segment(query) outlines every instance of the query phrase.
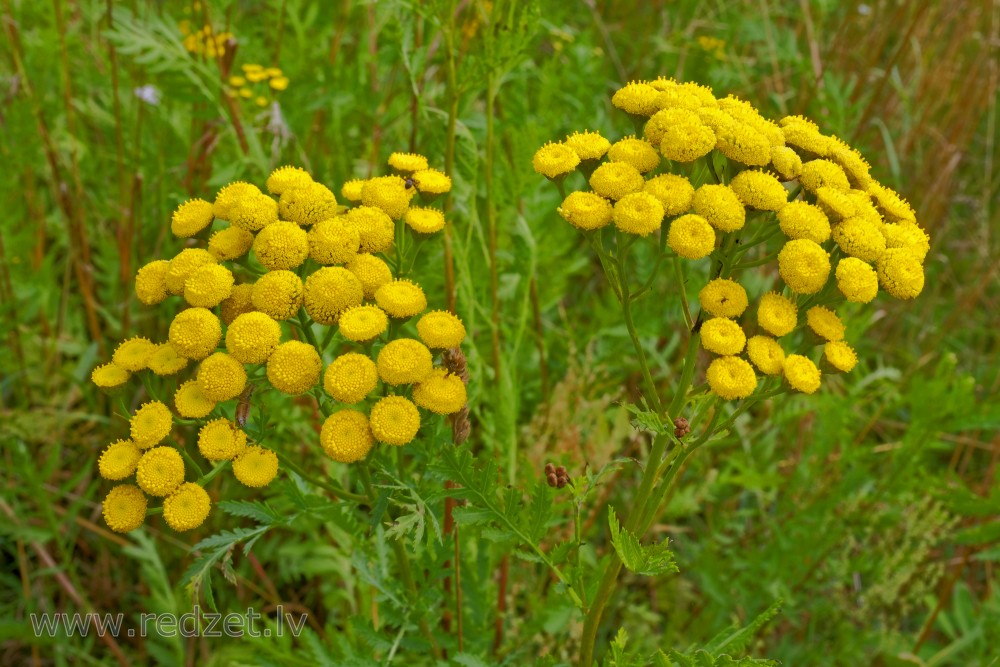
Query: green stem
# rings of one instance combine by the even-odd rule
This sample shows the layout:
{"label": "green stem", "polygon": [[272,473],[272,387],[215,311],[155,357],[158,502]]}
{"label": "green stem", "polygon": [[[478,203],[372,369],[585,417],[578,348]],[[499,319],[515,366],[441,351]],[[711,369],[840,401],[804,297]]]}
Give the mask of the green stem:
{"label": "green stem", "polygon": [[318,353],[322,351],[316,338],[311,326],[311,324],[308,320],[304,310],[300,310],[298,314],[298,320],[302,331],[308,342],[316,349]]}
{"label": "green stem", "polygon": [[675,274],[680,292],[684,321],[689,331],[693,331],[694,325],[690,311],[690,307],[688,297],[686,291],[686,286],[683,271],[683,266],[679,257],[674,255],[673,261]]}
{"label": "green stem", "polygon": [[302,469],[284,454],[278,453],[279,460],[281,466],[293,472],[304,480],[317,487],[322,488],[337,497],[343,500],[351,500],[357,502],[368,502],[368,496],[353,493],[348,491],[338,485],[318,480],[305,473]]}

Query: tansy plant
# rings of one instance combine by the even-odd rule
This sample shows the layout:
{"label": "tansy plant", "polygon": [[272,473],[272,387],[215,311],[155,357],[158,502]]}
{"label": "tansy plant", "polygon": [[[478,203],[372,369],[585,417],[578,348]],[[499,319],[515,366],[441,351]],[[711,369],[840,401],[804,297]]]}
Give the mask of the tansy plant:
{"label": "tansy plant", "polygon": [[[591,665],[602,615],[614,589],[621,567],[637,559],[623,552],[624,534],[636,544],[647,533],[683,462],[691,453],[730,427],[737,417],[759,401],[792,391],[811,394],[820,389],[824,373],[849,373],[858,361],[837,311],[845,302],[868,304],[881,290],[898,299],[913,299],[924,286],[923,262],[929,250],[929,238],[906,201],[873,178],[864,156],[838,137],[824,134],[814,122],[796,115],[771,122],[749,103],[732,96],[718,99],[708,87],[663,78],[628,84],[615,93],[611,102],[633,120],[637,134],[612,142],[597,132],[582,131],[540,148],[532,159],[535,171],[554,182],[564,199],[557,213],[584,235],[603,266],[604,273],[619,302],[643,378],[643,406],[634,409],[642,426],[655,432],[636,497],[621,528],[612,520],[614,552],[610,555],[598,588],[582,605],[585,613],[580,665]],[[669,399],[662,396],[667,382],[654,376],[633,322],[632,304],[651,290],[665,264],[688,330],[686,355]],[[653,266],[640,276],[638,252],[655,255]],[[707,360],[703,383],[698,382],[700,356]]]}
{"label": "tansy plant", "polygon": [[[93,383],[115,394],[135,376],[148,373],[176,382],[171,396],[157,392],[147,376],[142,377],[149,400],[129,417],[128,436],[109,444],[99,458],[99,473],[113,485],[103,503],[104,520],[113,531],[128,532],[143,525],[151,502],[162,503],[163,520],[175,531],[187,531],[204,523],[213,504],[205,484],[228,467],[238,482],[253,488],[269,485],[284,467],[304,477],[299,458],[285,456],[285,443],[269,437],[262,417],[249,407],[266,391],[311,396],[322,415],[314,450],[344,464],[362,461],[381,443],[399,448],[416,439],[423,423],[449,414],[456,442],[468,434],[464,361],[459,347],[466,335],[461,319],[448,311],[430,310],[423,288],[406,278],[423,243],[446,225],[443,212],[430,204],[452,186],[449,176],[430,168],[422,155],[395,153],[388,159],[393,174],[344,183],[341,204],[332,191],[298,167],[278,167],[266,181],[266,192],[247,182],[233,182],[220,190],[213,203],[195,198],[180,205],[172,216],[171,231],[187,245],[172,258],[153,261],[138,270],[134,288],[141,303],[179,308],[169,325],[167,340],[159,343],[138,337],[122,341],[109,362],[93,370]],[[185,426],[197,428],[197,452],[174,430]]]}

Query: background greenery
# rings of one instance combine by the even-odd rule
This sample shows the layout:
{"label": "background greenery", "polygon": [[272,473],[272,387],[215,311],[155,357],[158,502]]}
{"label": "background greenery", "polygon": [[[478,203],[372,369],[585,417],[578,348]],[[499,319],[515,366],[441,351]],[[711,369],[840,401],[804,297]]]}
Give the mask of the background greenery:
{"label": "background greenery", "polygon": [[[576,129],[598,129],[615,139],[633,130],[609,105],[610,92],[628,80],[666,74],[741,95],[772,117],[801,112],[861,148],[880,179],[908,196],[933,238],[924,295],[910,303],[884,302],[845,315],[860,367],[812,397],[781,398],[740,418],[729,436],[694,456],[654,532],[671,540],[681,573],[653,579],[629,575],[605,622],[602,653],[622,626],[631,638],[610,660],[623,665],[657,648],[695,648],[782,600],[780,613],[732,654],[772,657],[791,665],[997,665],[1000,601],[994,570],[1000,555],[1000,492],[996,490],[1000,419],[997,95],[1000,12],[993,2],[676,1],[402,2],[213,1],[194,9],[181,3],[2,0],[4,38],[0,42],[0,203],[0,294],[6,339],[0,357],[0,444],[3,448],[0,628],[3,664],[430,664],[414,618],[427,618],[453,665],[569,663],[575,656],[581,623],[565,591],[510,533],[466,515],[458,537],[462,599],[443,591],[453,541],[439,536],[443,482],[462,462],[444,463],[433,438],[410,454],[422,473],[383,482],[396,524],[370,519],[370,509],[337,505],[292,474],[261,494],[217,477],[212,497],[270,503],[219,512],[194,535],[169,533],[156,518],[124,538],[103,528],[95,457],[126,425],[89,383],[89,372],[127,334],[164,339],[168,320],[136,302],[129,283],[138,265],[180,250],[166,227],[174,206],[239,177],[259,183],[279,163],[301,164],[337,192],[344,179],[372,174],[393,150],[417,149],[441,167],[454,140],[451,215],[458,309],[469,329],[473,446],[478,462],[496,461],[500,483],[517,499],[535,489],[546,461],[564,464],[576,479],[614,460],[596,490],[578,504],[569,491],[537,491],[536,500],[554,505],[534,544],[562,558],[578,506],[583,533],[579,572],[590,581],[608,550],[607,506],[627,509],[649,439],[632,428],[621,402],[637,395],[637,366],[614,300],[584,242],[554,214],[559,194],[529,168],[536,147]],[[301,639],[33,638],[26,618],[42,611],[189,611],[191,564],[215,570],[214,601],[222,611],[283,606],[311,614]],[[683,331],[674,285],[664,276],[637,310],[641,333],[668,393]],[[310,403],[269,398],[260,409],[275,412],[273,442],[306,468],[349,482],[351,473],[322,459]],[[292,84],[265,108],[224,96],[225,69],[250,62],[282,67]],[[184,18],[235,35],[227,57],[217,62],[186,52],[177,23]],[[417,561],[421,610],[401,601],[387,543],[401,538]],[[437,308],[446,306],[441,243],[434,243],[415,272]],[[224,530],[242,530],[192,554],[191,544]],[[256,530],[262,533],[249,555],[231,545]]]}

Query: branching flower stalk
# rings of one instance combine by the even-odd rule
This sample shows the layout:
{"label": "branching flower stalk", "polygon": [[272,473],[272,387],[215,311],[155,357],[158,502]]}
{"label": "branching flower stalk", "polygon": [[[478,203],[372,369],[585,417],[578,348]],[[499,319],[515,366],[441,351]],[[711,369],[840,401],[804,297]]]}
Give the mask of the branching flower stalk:
{"label": "branching flower stalk", "polygon": [[[760,402],[790,391],[811,394],[820,389],[822,373],[849,373],[858,359],[845,340],[845,326],[833,309],[845,301],[869,304],[881,289],[899,299],[912,299],[922,291],[929,238],[905,200],[873,178],[862,155],[838,137],[822,134],[815,123],[798,115],[771,122],[748,103],[732,96],[717,98],[707,87],[663,78],[629,84],[615,93],[611,103],[629,115],[640,136],[626,136],[613,144],[596,132],[580,132],[539,149],[532,160],[535,171],[556,183],[563,201],[557,213],[586,236],[619,303],[642,376],[640,422],[655,435],[623,529],[640,540],[646,535],[692,453],[728,432],[739,417]],[[687,339],[682,368],[668,405],[661,396],[662,384],[652,374],[635,320],[633,303],[656,288],[661,265],[668,260],[674,265],[671,292],[677,294]],[[584,624],[579,665],[589,667],[593,663],[602,617],[612,597],[623,562],[616,548],[609,553],[597,591],[583,606]],[[745,316],[751,299],[737,279],[742,271],[775,267],[784,287],[757,295],[756,318]],[[652,272],[634,288],[630,253],[644,244],[655,254]],[[684,430],[673,432],[690,401],[702,406]],[[693,317],[687,287],[688,279],[700,282],[698,314]],[[711,356],[703,382],[695,385],[701,349]],[[565,194],[571,179],[585,186]],[[740,402],[726,417],[725,402]]]}

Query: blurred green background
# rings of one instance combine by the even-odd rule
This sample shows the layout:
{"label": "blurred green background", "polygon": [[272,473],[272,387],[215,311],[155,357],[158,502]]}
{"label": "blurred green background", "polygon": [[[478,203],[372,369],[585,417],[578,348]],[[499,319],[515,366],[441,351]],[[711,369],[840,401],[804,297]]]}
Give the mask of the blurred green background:
{"label": "blurred green background", "polygon": [[[275,165],[300,164],[336,192],[345,179],[377,173],[392,150],[418,150],[441,168],[453,143],[451,214],[458,310],[468,326],[474,443],[499,462],[507,483],[530,487],[547,461],[564,463],[573,475],[645,448],[619,403],[635,396],[639,379],[628,337],[595,259],[573,230],[555,215],[559,193],[531,170],[531,156],[540,144],[588,127],[616,139],[633,129],[610,105],[610,94],[627,80],[672,76],[739,95],[773,118],[801,112],[862,150],[878,178],[908,197],[932,237],[925,292],[913,302],[880,301],[844,315],[860,366],[810,397],[785,398],[740,418],[731,436],[693,458],[655,533],[672,539],[682,573],[659,579],[628,578],[606,626],[627,628],[632,647],[684,649],[783,600],[782,611],[748,649],[791,665],[992,665],[999,660],[1000,599],[994,569],[1000,556],[1000,398],[1000,232],[997,127],[1000,6],[990,0],[947,2],[792,0],[544,1],[535,3],[259,0],[196,3],[3,0],[0,51],[0,203],[0,294],[5,338],[0,355],[0,443],[2,447],[0,664],[385,664],[396,634],[359,622],[357,588],[379,581],[379,550],[358,525],[311,516],[271,533],[233,561],[235,586],[216,578],[219,608],[291,606],[311,614],[300,640],[33,638],[27,615],[47,611],[187,611],[191,604],[180,582],[195,540],[246,521],[216,511],[195,536],[167,533],[156,521],[122,538],[103,528],[95,457],[127,427],[89,382],[89,373],[128,335],[164,340],[168,318],[137,303],[130,284],[138,266],[180,250],[166,223],[177,204],[239,178],[260,184]],[[572,661],[580,628],[569,601],[534,591],[535,563],[513,559],[505,609],[496,609],[501,546],[479,548],[464,567],[466,644],[457,665]],[[641,333],[667,388],[683,331],[668,277],[638,308]],[[590,560],[606,551],[605,503],[626,507],[636,478],[625,468],[585,510]],[[288,402],[275,438],[297,448],[305,468],[323,467],[309,405]],[[278,93],[260,84],[244,99],[227,82],[247,62],[280,68],[290,85]],[[442,246],[435,242],[416,272],[434,307],[445,307]],[[226,53],[210,58],[202,28],[208,24]],[[224,497],[266,498],[225,481]],[[377,566],[359,574],[358,552]],[[497,268],[496,300],[490,288],[490,265]],[[134,406],[146,398],[140,386],[128,399]],[[572,527],[553,525],[553,540]]]}

